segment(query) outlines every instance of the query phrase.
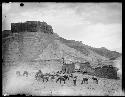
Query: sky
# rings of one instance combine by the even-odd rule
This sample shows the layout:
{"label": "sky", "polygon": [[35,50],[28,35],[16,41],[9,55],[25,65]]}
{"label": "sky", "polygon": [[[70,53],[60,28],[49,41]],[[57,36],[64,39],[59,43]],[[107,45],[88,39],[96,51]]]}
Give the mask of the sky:
{"label": "sky", "polygon": [[110,50],[115,51],[122,52],[122,3],[56,3],[52,2],[44,3],[45,2],[39,3],[26,3],[25,1],[24,6],[20,6],[20,3],[3,3],[2,6],[2,30],[10,30],[11,28],[11,23],[21,22],[30,21],[44,21],[48,23],[46,24],[52,25],[54,32],[58,34],[60,36],[66,39],[69,39],[78,41],[82,41],[82,43],[97,48],[104,47]]}

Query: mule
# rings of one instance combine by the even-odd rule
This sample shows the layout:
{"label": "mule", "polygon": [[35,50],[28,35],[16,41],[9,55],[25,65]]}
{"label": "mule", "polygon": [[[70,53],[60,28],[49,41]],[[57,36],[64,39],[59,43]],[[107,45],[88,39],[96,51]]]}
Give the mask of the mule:
{"label": "mule", "polygon": [[63,81],[65,85],[65,81],[66,79],[62,76],[61,76],[56,80],[56,84],[60,79],[60,85],[62,80]]}
{"label": "mule", "polygon": [[38,80],[42,78],[43,76],[43,75],[41,71],[40,69],[37,73],[36,71],[35,79]]}
{"label": "mule", "polygon": [[68,79],[69,81],[69,79],[68,75],[66,75],[62,76],[65,78],[66,81]]}
{"label": "mule", "polygon": [[56,74],[55,75],[51,75],[50,78],[52,80],[56,79],[56,77],[60,76]]}
{"label": "mule", "polygon": [[88,78],[83,78],[81,85],[82,83],[83,85],[83,82],[87,84],[88,84]]}
{"label": "mule", "polygon": [[46,80],[46,82],[49,81],[49,77],[47,76],[42,76],[43,82]]}
{"label": "mule", "polygon": [[98,84],[98,79],[94,77],[92,77],[93,81],[97,84]]}
{"label": "mule", "polygon": [[53,75],[52,74],[50,79],[53,80],[55,79],[55,76]]}

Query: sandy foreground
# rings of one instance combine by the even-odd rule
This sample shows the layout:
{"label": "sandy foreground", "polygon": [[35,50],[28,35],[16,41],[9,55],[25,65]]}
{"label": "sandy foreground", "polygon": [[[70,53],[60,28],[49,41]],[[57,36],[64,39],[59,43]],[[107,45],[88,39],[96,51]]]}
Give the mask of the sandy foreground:
{"label": "sandy foreground", "polygon": [[[72,79],[66,81],[66,85],[65,83],[64,85],[62,81],[61,85],[58,81],[57,84],[55,80],[49,80],[48,82],[36,81],[34,77],[35,75],[36,70],[25,68],[16,67],[12,67],[10,70],[3,74],[3,79],[2,85],[3,95],[8,94],[15,94],[13,95],[20,94],[24,94],[36,96],[48,95],[57,96],[67,96],[65,95],[74,96],[88,96],[92,95],[105,96],[107,95],[112,96],[124,96],[124,93],[122,91],[121,86],[122,88],[121,80],[113,80],[109,79],[99,78],[99,80],[98,84],[94,83],[92,79],[90,78],[93,76],[87,75],[81,75],[79,74],[76,87],[73,84],[73,83]],[[16,70],[21,70],[22,72],[26,69],[30,74],[29,73],[28,77],[24,76],[17,76],[15,73]],[[82,84],[81,86],[81,78],[85,77],[89,78],[88,84]]]}

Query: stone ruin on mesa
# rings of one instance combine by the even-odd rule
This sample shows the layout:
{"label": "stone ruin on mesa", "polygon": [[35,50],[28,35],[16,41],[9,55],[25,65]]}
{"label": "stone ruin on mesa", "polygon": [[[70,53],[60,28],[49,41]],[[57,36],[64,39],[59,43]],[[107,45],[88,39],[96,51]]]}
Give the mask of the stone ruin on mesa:
{"label": "stone ruin on mesa", "polygon": [[49,25],[45,22],[35,21],[27,21],[25,22],[21,23],[23,22],[19,23],[11,23],[11,29],[12,33],[25,32],[41,32],[53,34],[53,30],[51,25]]}

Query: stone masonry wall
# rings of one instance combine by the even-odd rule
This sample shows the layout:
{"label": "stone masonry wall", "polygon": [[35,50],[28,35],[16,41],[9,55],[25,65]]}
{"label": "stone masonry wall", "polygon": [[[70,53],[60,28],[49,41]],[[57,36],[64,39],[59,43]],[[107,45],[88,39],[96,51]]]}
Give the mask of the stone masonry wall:
{"label": "stone masonry wall", "polygon": [[29,32],[36,32],[40,31],[46,33],[51,33],[52,35],[53,31],[52,26],[47,24],[46,22],[34,21],[27,21],[23,23],[11,23],[11,30],[13,33],[26,32],[24,31]]}

